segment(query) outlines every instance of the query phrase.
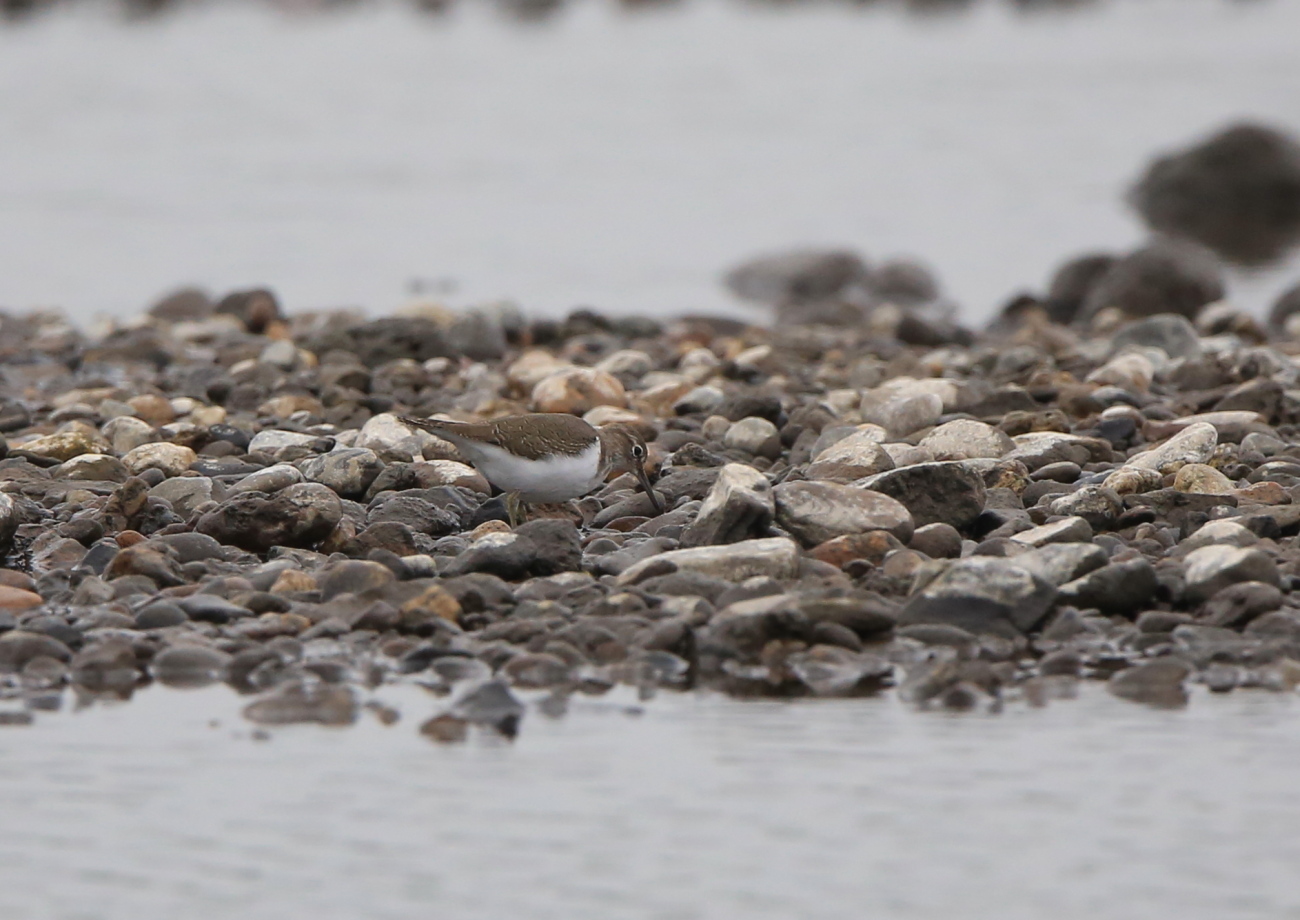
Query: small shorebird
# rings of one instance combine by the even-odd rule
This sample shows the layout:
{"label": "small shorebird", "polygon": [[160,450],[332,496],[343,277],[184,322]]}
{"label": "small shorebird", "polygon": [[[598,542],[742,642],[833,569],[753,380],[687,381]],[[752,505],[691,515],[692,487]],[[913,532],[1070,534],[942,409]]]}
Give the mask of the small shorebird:
{"label": "small shorebird", "polygon": [[556,503],[584,496],[599,486],[611,472],[632,471],[658,514],[664,510],[650,483],[644,467],[648,452],[644,438],[625,426],[611,425],[597,429],[576,416],[558,413],[539,413],[505,417],[490,422],[472,423],[399,417],[404,424],[430,432],[454,444],[489,482],[507,494],[507,509],[513,525],[519,517],[519,502]]}

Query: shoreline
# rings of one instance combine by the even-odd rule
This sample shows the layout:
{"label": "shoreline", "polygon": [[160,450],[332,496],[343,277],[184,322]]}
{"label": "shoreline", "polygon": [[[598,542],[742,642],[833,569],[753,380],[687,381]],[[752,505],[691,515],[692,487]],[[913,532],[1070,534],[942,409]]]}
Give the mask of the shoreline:
{"label": "shoreline", "polygon": [[[1224,304],[1195,261],[1158,243],[1090,274],[1067,265],[1047,295],[1015,301],[980,335],[956,324],[924,269],[902,262],[869,267],[844,253],[797,252],[754,260],[730,274],[733,290],[778,304],[775,328],[706,317],[659,322],[576,313],[563,321],[529,321],[508,307],[458,313],[433,306],[377,320],[346,314],[284,315],[273,293],[259,288],[215,300],[182,290],[98,339],[40,316],[4,318],[0,528],[9,556],[0,577],[0,670],[7,723],[22,724],[59,705],[66,689],[125,697],[147,681],[193,687],[222,680],[250,697],[244,715],[260,725],[355,722],[366,688],[414,681],[450,696],[445,711],[420,727],[432,740],[459,741],[475,725],[513,737],[527,711],[518,693],[543,690],[542,711],[561,715],[573,693],[706,687],[741,697],[893,695],[916,707],[990,711],[1071,697],[1079,679],[1106,680],[1114,695],[1158,706],[1184,706],[1188,684],[1291,692],[1300,680],[1300,502],[1300,346],[1286,330],[1300,303],[1282,302],[1268,326]],[[638,427],[649,442],[660,515],[628,474],[576,502],[538,508],[514,530],[486,481],[447,442],[399,423],[397,415],[492,418],[534,410]],[[1162,301],[1180,312],[1135,315],[1151,299],[1127,265],[1166,258]]]}

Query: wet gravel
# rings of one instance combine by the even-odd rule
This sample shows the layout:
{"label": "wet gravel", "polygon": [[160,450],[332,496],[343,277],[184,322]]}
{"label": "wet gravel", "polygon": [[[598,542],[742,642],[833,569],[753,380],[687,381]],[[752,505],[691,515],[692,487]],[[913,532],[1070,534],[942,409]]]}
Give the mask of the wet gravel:
{"label": "wet gravel", "polygon": [[[743,697],[896,695],[918,707],[989,711],[1071,698],[1081,680],[1105,681],[1115,696],[1154,706],[1185,706],[1191,682],[1218,692],[1293,692],[1300,675],[1300,354],[1284,302],[1267,325],[1222,302],[1213,258],[1189,245],[1160,242],[1085,270],[1071,261],[1047,293],[1018,299],[985,331],[964,329],[926,269],[907,263],[874,266],[846,252],[778,254],[735,269],[731,285],[756,303],[754,324],[701,317],[656,322],[577,312],[563,321],[530,321],[508,305],[458,312],[425,305],[377,320],[343,312],[287,315],[271,291],[177,292],[137,318],[91,334],[50,312],[0,320],[0,543],[0,725],[26,726],[68,698],[125,697],[151,681],[187,688],[223,681],[250,697],[244,716],[262,725],[353,723],[382,684],[418,683],[432,694],[423,736],[452,743],[483,729],[513,738],[534,711],[560,718],[570,697],[632,684],[642,695],[706,687]],[[575,413],[595,424],[634,424],[647,437],[661,515],[627,475],[577,502],[531,508],[531,520],[511,529],[502,499],[451,444],[400,423],[398,415],[486,418],[533,411]]]}

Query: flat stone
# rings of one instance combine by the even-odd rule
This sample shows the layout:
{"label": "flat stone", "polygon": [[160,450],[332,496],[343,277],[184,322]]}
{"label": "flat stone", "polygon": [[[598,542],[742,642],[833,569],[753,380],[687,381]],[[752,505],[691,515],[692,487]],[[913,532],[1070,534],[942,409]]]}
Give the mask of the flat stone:
{"label": "flat stone", "polygon": [[777,523],[807,546],[815,546],[837,537],[877,530],[888,531],[905,544],[910,539],[914,529],[911,513],[902,503],[881,492],[826,482],[784,482],[773,489]]}
{"label": "flat stone", "polygon": [[1038,526],[1012,535],[1011,540],[1035,548],[1054,543],[1074,543],[1091,541],[1093,534],[1093,528],[1083,517],[1071,516],[1055,522]]}
{"label": "flat stone", "polygon": [[1202,464],[1210,459],[1218,442],[1218,432],[1213,425],[1203,422],[1198,422],[1187,427],[1156,448],[1140,453],[1130,458],[1126,465],[1155,470],[1163,474],[1174,473],[1187,464]]}
{"label": "flat stone", "polygon": [[976,634],[989,632],[1000,635],[1014,635],[1031,630],[1042,620],[1051,606],[1056,594],[1055,587],[1010,560],[990,557],[971,557],[953,562],[908,601],[898,616],[900,625],[927,624],[944,624],[956,626]]}
{"label": "flat stone", "polygon": [[1108,564],[1109,556],[1102,548],[1091,543],[1077,543],[1050,543],[1014,557],[1014,563],[1050,584],[1060,587]]}
{"label": "flat stone", "polygon": [[1071,462],[1082,466],[1091,462],[1107,462],[1113,453],[1109,443],[1096,438],[1089,438],[1077,435],[1048,431],[1027,433],[1012,437],[1015,447],[1002,459],[1020,461],[1031,472],[1052,463]]}
{"label": "flat stone", "polygon": [[652,577],[678,572],[691,572],[735,582],[759,575],[764,575],[778,579],[794,578],[799,569],[800,555],[799,545],[789,538],[778,537],[744,541],[723,546],[712,546],[674,550],[639,562],[624,570],[614,581],[619,585],[634,585]]}
{"label": "flat stone", "polygon": [[248,453],[273,453],[286,447],[297,446],[307,447],[320,441],[320,437],[302,433],[273,429],[269,429],[258,432],[253,437],[248,445]]}
{"label": "flat stone", "polygon": [[877,433],[883,433],[879,426],[864,426],[845,437],[835,441],[813,455],[813,461],[806,470],[807,479],[847,483],[894,468],[895,462],[880,442]]}

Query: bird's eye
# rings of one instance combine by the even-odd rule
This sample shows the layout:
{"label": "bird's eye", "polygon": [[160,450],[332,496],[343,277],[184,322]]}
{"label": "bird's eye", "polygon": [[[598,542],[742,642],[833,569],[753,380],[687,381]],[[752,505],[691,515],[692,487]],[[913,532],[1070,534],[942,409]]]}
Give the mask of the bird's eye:
{"label": "bird's eye", "polygon": [[645,456],[645,451],[643,447],[639,445],[634,445],[632,451],[633,457],[637,459],[641,459]]}

